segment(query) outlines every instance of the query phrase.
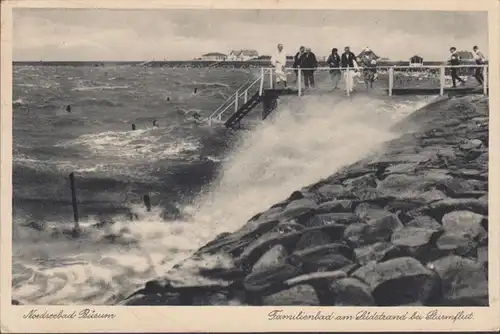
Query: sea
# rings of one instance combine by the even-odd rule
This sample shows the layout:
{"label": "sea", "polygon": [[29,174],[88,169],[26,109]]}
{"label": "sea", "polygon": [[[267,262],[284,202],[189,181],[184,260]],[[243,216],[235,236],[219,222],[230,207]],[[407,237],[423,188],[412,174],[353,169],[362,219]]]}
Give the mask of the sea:
{"label": "sea", "polygon": [[[12,220],[13,240],[12,297],[23,304],[44,305],[90,304],[111,305],[118,303],[150,280],[161,276],[220,233],[235,231],[256,214],[283,200],[296,190],[313,183],[381,148],[384,142],[399,135],[390,131],[390,126],[429,102],[431,97],[389,97],[382,94],[357,92],[347,99],[344,91],[326,89],[320,94],[307,91],[303,97],[282,97],[270,118],[244,130],[229,130],[219,124],[209,125],[192,116],[207,117],[246,81],[259,76],[260,69],[138,67],[126,65],[97,67],[77,66],[31,66],[15,65],[13,69],[13,163]],[[74,173],[80,226],[86,232],[78,238],[65,233],[74,225],[69,173]],[[328,76],[318,79],[318,87],[330,87]],[[150,196],[152,208],[148,211],[143,203],[144,194]],[[113,222],[100,229],[90,227],[100,222]]]}

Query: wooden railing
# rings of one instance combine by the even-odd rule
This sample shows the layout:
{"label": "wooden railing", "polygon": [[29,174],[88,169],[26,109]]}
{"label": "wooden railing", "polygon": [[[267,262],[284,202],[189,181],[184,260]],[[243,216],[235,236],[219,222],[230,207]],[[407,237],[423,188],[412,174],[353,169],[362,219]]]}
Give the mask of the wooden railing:
{"label": "wooden railing", "polygon": [[[435,75],[435,72],[439,72],[439,94],[444,95],[446,71],[452,68],[456,68],[464,70],[474,70],[478,68],[483,68],[483,74],[484,80],[483,87],[483,94],[488,95],[488,65],[424,65],[422,66],[377,66],[377,72],[387,72],[388,76],[388,95],[392,97],[394,86],[394,79],[399,74],[418,72]],[[259,83],[258,93],[262,96],[265,88],[274,89],[274,68],[263,68],[258,78],[253,78],[249,80],[244,84],[208,117],[206,120],[210,125],[214,122],[222,122],[223,115],[233,109],[235,113],[241,105],[240,101],[247,102],[255,87]],[[314,69],[304,68],[300,68],[297,74],[297,86],[298,96],[301,96],[303,91],[302,85],[303,77],[302,70],[329,71],[333,68],[327,67],[319,67]],[[361,66],[357,68],[335,68],[342,71],[349,70],[358,70],[363,71]],[[285,72],[291,72],[298,69],[287,67]],[[346,95],[351,94],[346,89]]]}
{"label": "wooden railing", "polygon": [[[445,86],[446,70],[451,68],[466,69],[472,69],[483,68],[484,83],[482,88],[485,95],[488,95],[488,65],[426,65],[424,66],[377,66],[377,71],[387,71],[388,75],[388,95],[392,96],[394,85],[394,78],[396,73],[401,72],[431,72],[439,71],[439,85],[440,95],[443,95]],[[327,67],[320,67],[316,68],[300,68],[297,78],[297,87],[298,95],[302,96],[302,82],[303,78],[302,71],[304,70],[329,71],[333,68]],[[266,69],[262,69],[262,73],[265,71],[270,73],[270,87],[273,87],[273,68],[268,68]],[[349,70],[357,70],[354,68],[341,68],[335,68],[342,71]],[[286,68],[285,71],[297,70],[295,68]],[[361,66],[356,69],[362,71],[363,68]],[[349,91],[345,92],[349,95]]]}

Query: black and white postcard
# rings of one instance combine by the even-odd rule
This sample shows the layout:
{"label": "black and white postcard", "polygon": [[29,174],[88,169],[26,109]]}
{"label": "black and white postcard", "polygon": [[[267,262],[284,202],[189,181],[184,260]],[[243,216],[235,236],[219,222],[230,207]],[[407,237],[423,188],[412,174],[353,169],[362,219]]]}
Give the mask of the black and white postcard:
{"label": "black and white postcard", "polygon": [[6,1],[1,3],[1,325],[4,332],[159,332],[499,330],[498,208],[499,96],[499,1],[362,1],[348,2],[251,0],[247,1]]}

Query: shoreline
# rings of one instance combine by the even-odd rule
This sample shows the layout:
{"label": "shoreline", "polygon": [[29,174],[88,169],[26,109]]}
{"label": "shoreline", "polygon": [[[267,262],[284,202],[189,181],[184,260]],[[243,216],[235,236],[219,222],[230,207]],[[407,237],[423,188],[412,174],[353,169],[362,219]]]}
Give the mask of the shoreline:
{"label": "shoreline", "polygon": [[402,135],[384,144],[383,150],[343,168],[329,177],[294,192],[285,200],[254,216],[238,230],[221,234],[162,277],[145,283],[144,288],[122,301],[120,305],[296,305],[381,306],[419,305],[434,306],[488,306],[488,124],[488,98],[481,95],[438,99],[412,113],[392,128]]}
{"label": "shoreline", "polygon": [[[206,68],[210,67],[221,68],[259,68],[263,67],[267,68],[271,66],[270,60],[227,61],[190,60],[180,60],[178,61],[92,61],[12,61],[13,66],[75,66],[94,67],[117,66],[152,67],[166,67],[171,68],[179,67]],[[382,61],[378,62],[378,66],[409,66],[409,60],[398,60],[396,61]],[[438,66],[443,64],[443,61],[424,61],[423,66]],[[328,67],[327,61],[318,61],[318,67]],[[294,61],[287,61],[287,66],[292,67]],[[475,64],[472,62],[464,61],[462,65]],[[419,69],[417,66],[415,70]]]}

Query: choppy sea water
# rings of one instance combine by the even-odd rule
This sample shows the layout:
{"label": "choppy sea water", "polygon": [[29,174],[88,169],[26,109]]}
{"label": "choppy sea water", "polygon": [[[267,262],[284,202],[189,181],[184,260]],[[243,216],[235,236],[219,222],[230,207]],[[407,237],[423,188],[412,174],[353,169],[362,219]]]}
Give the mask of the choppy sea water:
{"label": "choppy sea water", "polygon": [[[14,70],[13,97],[13,298],[27,304],[114,304],[149,280],[161,275],[219,233],[234,231],[255,214],[282,200],[292,192],[331,174],[344,165],[354,162],[376,149],[385,141],[397,135],[388,131],[389,126],[425,104],[428,99],[359,94],[348,99],[341,93],[335,92],[319,96],[289,97],[281,99],[276,114],[250,131],[234,132],[197,123],[191,116],[194,112],[207,116],[214,110],[244,82],[259,73],[250,70],[119,67],[42,67],[15,66]],[[75,172],[82,226],[111,219],[117,223],[104,230],[96,230],[83,238],[73,239],[46,231],[42,232],[24,226],[30,222],[43,222],[56,229],[71,225],[73,221],[68,175]],[[148,213],[140,202],[144,194],[150,194],[153,210]],[[64,109],[69,103],[73,107],[70,114]],[[160,127],[152,128],[152,121],[156,119]],[[138,219],[129,220],[131,211]],[[131,124],[136,124],[137,130],[131,131]]]}

